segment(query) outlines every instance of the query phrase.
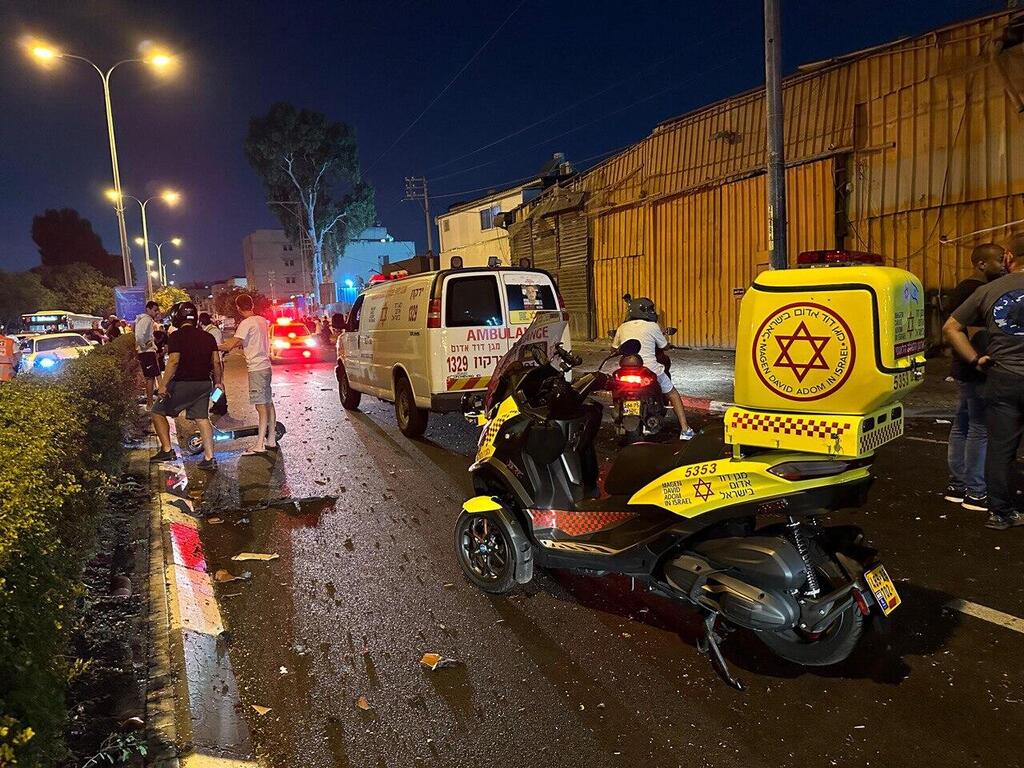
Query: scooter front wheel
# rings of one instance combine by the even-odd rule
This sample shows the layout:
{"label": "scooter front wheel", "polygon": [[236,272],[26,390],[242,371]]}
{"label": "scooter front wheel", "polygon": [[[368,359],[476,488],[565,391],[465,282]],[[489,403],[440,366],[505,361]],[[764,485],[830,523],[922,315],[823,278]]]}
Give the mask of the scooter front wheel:
{"label": "scooter front wheel", "polygon": [[497,514],[490,512],[469,513],[463,510],[457,519],[454,532],[456,553],[459,564],[468,580],[480,589],[491,594],[501,594],[511,591],[516,585],[515,573],[519,554],[505,523]]}

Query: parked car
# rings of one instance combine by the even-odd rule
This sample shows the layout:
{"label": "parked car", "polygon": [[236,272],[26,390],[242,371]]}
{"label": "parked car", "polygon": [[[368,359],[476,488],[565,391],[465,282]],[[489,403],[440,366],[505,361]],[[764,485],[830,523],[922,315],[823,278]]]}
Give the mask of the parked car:
{"label": "parked car", "polygon": [[[347,409],[356,409],[364,393],[395,404],[399,427],[405,436],[416,437],[424,433],[429,411],[442,413],[460,410],[464,395],[485,390],[496,364],[529,326],[538,310],[565,310],[551,276],[542,270],[523,268],[466,268],[424,273],[374,283],[356,299],[336,343],[338,361],[336,371],[342,405]],[[568,331],[562,342],[569,348]]]}
{"label": "parked car", "polygon": [[319,359],[322,346],[322,342],[315,333],[311,333],[306,324],[300,321],[293,321],[283,316],[271,325],[271,363],[289,360],[302,360],[315,361]]}
{"label": "parked car", "polygon": [[92,345],[80,334],[76,333],[37,334],[21,341],[21,356],[18,368],[18,372],[51,373],[57,372],[66,360],[76,358],[92,350]]}

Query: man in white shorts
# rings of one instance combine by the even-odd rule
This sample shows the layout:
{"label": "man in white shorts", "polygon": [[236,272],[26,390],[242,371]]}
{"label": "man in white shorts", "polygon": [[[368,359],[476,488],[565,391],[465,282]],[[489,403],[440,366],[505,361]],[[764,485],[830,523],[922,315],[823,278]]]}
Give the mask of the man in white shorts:
{"label": "man in white shorts", "polygon": [[681,397],[672,382],[663,365],[657,360],[656,351],[668,347],[668,342],[657,321],[657,313],[653,302],[648,297],[630,300],[627,320],[617,330],[612,344],[616,348],[628,340],[634,339],[640,343],[640,355],[646,368],[656,375],[662,393],[667,396],[680,424],[680,440],[691,440],[696,433],[688,425]]}
{"label": "man in white shorts", "polygon": [[249,400],[256,408],[259,419],[259,430],[257,440],[243,455],[253,455],[277,450],[276,437],[276,410],[273,403],[271,386],[272,372],[270,357],[270,343],[269,320],[255,313],[253,298],[247,294],[240,294],[235,301],[236,307],[243,318],[237,327],[234,336],[226,340],[219,348],[224,353],[241,346],[245,356],[248,374]]}

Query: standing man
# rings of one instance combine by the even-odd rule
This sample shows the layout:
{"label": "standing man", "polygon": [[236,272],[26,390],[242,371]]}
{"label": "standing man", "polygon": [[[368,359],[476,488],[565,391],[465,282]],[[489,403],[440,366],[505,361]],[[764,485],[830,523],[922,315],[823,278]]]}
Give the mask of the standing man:
{"label": "standing man", "polygon": [[[973,368],[986,373],[987,379],[984,388],[988,434],[988,444],[985,465],[989,515],[986,527],[1001,530],[1024,525],[1024,515],[1015,509],[1011,477],[1015,469],[1017,453],[1024,433],[1024,255],[1012,250],[1024,244],[1019,237],[1011,239],[1007,254],[1010,273],[978,288],[947,320],[942,331],[956,353]],[[984,355],[975,351],[966,332],[968,326],[983,326],[989,331],[990,339]]]}
{"label": "standing man", "polygon": [[[988,511],[984,469],[988,435],[986,427],[985,404],[982,394],[985,375],[954,352],[950,375],[959,389],[959,405],[950,430],[947,458],[950,478],[944,498],[973,511]],[[955,310],[980,287],[1005,274],[1004,249],[992,242],[975,247],[971,254],[972,274],[957,285],[949,296],[949,308]],[[989,335],[986,330],[977,330],[970,338],[975,355],[985,354]]]}
{"label": "standing man", "polygon": [[151,411],[153,406],[153,398],[156,381],[160,374],[160,368],[157,356],[157,349],[155,341],[155,322],[160,319],[159,305],[154,301],[148,301],[144,312],[136,317],[134,330],[136,342],[138,360],[145,380],[147,410]]}
{"label": "standing man", "polygon": [[151,461],[167,461],[175,459],[175,453],[171,447],[168,417],[174,417],[185,410],[186,417],[196,421],[202,439],[204,459],[197,464],[202,469],[211,470],[216,469],[213,444],[213,426],[209,418],[209,401],[213,386],[222,387],[223,380],[220,355],[213,337],[197,327],[198,311],[193,302],[183,302],[178,306],[172,321],[178,330],[168,338],[168,359],[165,372],[157,391],[159,399],[152,411],[153,426],[160,442],[161,451],[153,456]]}
{"label": "standing man", "polygon": [[255,313],[253,298],[247,294],[239,294],[235,300],[236,308],[243,318],[236,328],[234,336],[220,346],[221,351],[226,352],[241,346],[245,356],[248,374],[249,400],[256,408],[259,419],[259,431],[256,443],[245,451],[243,455],[263,454],[268,450],[277,450],[276,437],[276,410],[273,403],[271,386],[272,374],[270,356],[270,338],[269,323],[267,319]]}

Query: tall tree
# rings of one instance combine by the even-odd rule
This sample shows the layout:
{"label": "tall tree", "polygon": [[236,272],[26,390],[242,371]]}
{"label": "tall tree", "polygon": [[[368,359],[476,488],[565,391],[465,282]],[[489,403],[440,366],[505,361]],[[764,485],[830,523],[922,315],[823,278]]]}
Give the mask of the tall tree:
{"label": "tall tree", "polygon": [[255,291],[235,287],[217,294],[214,300],[214,310],[217,315],[228,316],[240,321],[241,317],[235,304],[235,300],[238,295],[246,294],[252,297],[256,314],[265,315],[271,311],[272,305],[270,299]]}
{"label": "tall tree", "polygon": [[100,238],[93,230],[90,221],[81,217],[75,209],[65,208],[59,210],[49,209],[33,218],[31,235],[38,248],[44,268],[59,268],[75,262],[85,263],[111,278],[118,279],[123,277],[123,269],[120,257],[107,253]]}
{"label": "tall tree", "polygon": [[95,268],[85,263],[76,262],[58,268],[46,267],[41,269],[43,284],[56,294],[59,307],[74,312],[102,316],[106,316],[114,312],[115,304],[113,287],[121,282],[105,275]]}
{"label": "tall tree", "polygon": [[24,314],[57,308],[57,300],[53,293],[44,286],[39,275],[33,272],[25,272],[17,273],[0,270],[0,326],[4,326],[10,330],[17,330],[21,328],[20,315]]}
{"label": "tall tree", "polygon": [[175,303],[191,301],[191,298],[187,292],[180,288],[168,285],[155,289],[152,295],[152,299],[158,303],[161,312],[167,313]]}
{"label": "tall tree", "polygon": [[347,123],[329,121],[324,114],[296,107],[281,101],[273,105],[265,116],[252,118],[245,143],[246,158],[260,176],[269,200],[289,236],[295,241],[302,231],[312,243],[312,279],[315,302],[320,302],[320,288],[325,269],[333,267],[346,243],[375,221],[374,189],[361,180],[354,130]]}

